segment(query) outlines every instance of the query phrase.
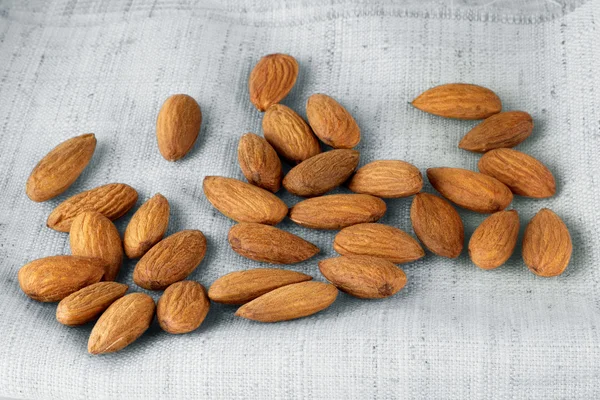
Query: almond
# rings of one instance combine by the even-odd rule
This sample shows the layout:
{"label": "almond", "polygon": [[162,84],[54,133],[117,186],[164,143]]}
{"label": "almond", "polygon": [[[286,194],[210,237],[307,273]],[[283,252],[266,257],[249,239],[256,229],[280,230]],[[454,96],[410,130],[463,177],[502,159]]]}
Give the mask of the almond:
{"label": "almond", "polygon": [[350,113],[334,99],[329,96],[322,94],[314,94],[308,98],[306,110],[308,121],[314,132],[325,144],[335,148],[346,149],[350,149],[356,146],[360,141],[360,130],[356,122]]}
{"label": "almond", "polygon": [[474,264],[483,269],[487,270],[496,268],[502,265],[509,259],[513,252],[518,238],[519,230],[519,219],[517,211],[513,210],[496,212],[486,218],[477,228],[473,233],[469,242],[469,255]]}
{"label": "almond", "polygon": [[184,230],[173,234],[162,240],[149,250],[139,261],[134,270],[133,279],[136,284],[146,289],[153,290],[161,290],[176,282],[183,280],[193,272],[203,259],[205,255],[207,246],[206,239],[202,232],[195,230]]}
{"label": "almond", "polygon": [[513,198],[512,193],[509,188],[495,178],[483,174],[468,170],[456,168],[431,168],[427,170],[428,178],[432,186],[445,197],[456,204],[464,208],[481,213],[491,213],[505,209],[511,202]]}
{"label": "almond", "polygon": [[162,329],[173,334],[179,334],[191,332],[198,328],[204,320],[210,308],[210,302],[205,289],[202,285],[197,282],[191,281],[182,281],[173,284],[168,287],[158,301],[157,312],[158,321]]}
{"label": "almond", "polygon": [[242,171],[249,183],[275,193],[280,189],[282,177],[283,176],[281,162],[276,152],[270,144],[264,139],[253,133],[247,133],[241,137],[238,146],[238,160]]}
{"label": "almond", "polygon": [[549,209],[545,208],[537,213],[531,220],[527,226],[524,234],[522,248],[523,260],[532,272],[539,276],[546,277],[556,276],[562,274],[569,263],[572,253],[572,241],[568,230],[566,226],[559,216]]}
{"label": "almond", "polygon": [[57,146],[39,161],[32,171],[26,183],[26,194],[32,200],[38,202],[42,202],[55,197],[62,193],[70,187],[85,169],[92,157],[96,146],[96,139],[94,133],[89,133],[72,138],[63,142]]}
{"label": "almond", "polygon": [[261,58],[252,71],[249,80],[249,88],[250,100],[259,111],[265,111],[272,105],[277,103],[287,96],[295,84],[298,74],[298,63],[294,57],[284,54],[271,54]]}
{"label": "almond", "polygon": [[290,192],[299,196],[308,197],[319,196],[342,184],[351,176],[359,162],[359,152],[354,150],[338,149],[319,154],[304,161],[290,170],[283,180],[283,186]]}
{"label": "almond", "polygon": [[411,206],[410,215],[413,228],[420,241],[431,251],[440,256],[451,258],[455,258],[459,256],[463,248],[464,236],[464,230],[463,223],[458,213],[451,204],[439,197],[428,193],[419,193],[414,198]]}
{"label": "almond", "polygon": [[254,223],[239,223],[231,228],[228,235],[228,240],[233,250],[244,257],[257,261],[279,264],[292,264],[307,260],[317,254],[319,250],[316,246],[295,235],[272,226]]}
{"label": "almond", "polygon": [[308,281],[284,286],[267,293],[245,304],[238,309],[235,315],[244,318],[261,322],[276,322],[290,320],[308,316],[323,310],[330,306],[336,299],[338,291],[333,285],[325,283],[313,281]]}
{"label": "almond", "polygon": [[168,227],[170,210],[170,205],[165,197],[158,193],[143,204],[135,213],[126,228],[123,241],[125,252],[130,259],[139,258],[145,254],[148,250],[162,239]]}
{"label": "almond", "polygon": [[62,299],[58,305],[56,312],[56,319],[62,324],[70,326],[75,326],[84,324],[91,321],[104,311],[115,301],[125,295],[128,289],[127,285],[115,282],[98,282],[82,289]]}
{"label": "almond", "polygon": [[491,176],[508,186],[513,193],[523,196],[537,198],[545,198],[553,196],[556,191],[556,185],[554,177],[548,168],[535,158],[519,151],[511,149],[503,149],[498,149],[492,150],[483,155],[478,164],[478,167],[481,173]]}
{"label": "almond", "polygon": [[511,148],[519,144],[529,137],[532,132],[534,125],[531,115],[525,112],[519,111],[511,111],[507,112],[501,112],[491,116],[476,126],[463,137],[459,144],[459,148],[475,152],[484,152],[498,148]]}
{"label": "almond", "polygon": [[125,184],[117,183],[113,183],[94,188],[90,190],[82,192],[67,199],[60,204],[52,211],[47,220],[47,226],[52,229],[62,232],[69,232],[73,219],[80,213],[86,211],[96,211],[102,214],[112,221],[122,216],[134,206],[137,200],[138,195],[135,189]]}
{"label": "almond", "polygon": [[190,96],[183,94],[177,94],[169,97],[163,104],[158,114],[156,130],[159,151],[164,158],[169,161],[175,161],[181,159],[188,153],[195,143],[201,128],[202,116],[201,110],[197,102]]}
{"label": "almond", "polygon": [[205,195],[211,204],[218,210],[226,216],[238,222],[253,222],[273,225],[278,223],[286,217],[288,209],[285,203],[272,193],[263,189],[236,179],[216,176],[206,176],[203,182],[203,187]]}
{"label": "almond", "polygon": [[365,165],[356,171],[349,183],[349,189],[354,192],[368,194],[384,198],[396,198],[407,197],[416,194],[422,189],[423,183],[421,172],[416,167],[409,163],[398,160],[378,160]]}
{"label": "almond", "polygon": [[487,118],[500,112],[502,108],[501,102],[498,96],[492,91],[484,87],[471,84],[456,83],[437,86],[427,90],[417,97],[412,103],[413,106],[422,111],[443,117],[470,120]]}

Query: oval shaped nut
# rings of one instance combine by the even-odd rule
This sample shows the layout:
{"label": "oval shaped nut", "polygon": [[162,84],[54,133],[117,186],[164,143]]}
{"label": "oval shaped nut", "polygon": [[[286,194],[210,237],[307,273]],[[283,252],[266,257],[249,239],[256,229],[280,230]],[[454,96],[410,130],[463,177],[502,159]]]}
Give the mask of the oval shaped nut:
{"label": "oval shaped nut", "polygon": [[451,258],[455,258],[459,256],[462,251],[464,240],[464,230],[463,223],[458,213],[450,203],[440,197],[427,193],[419,193],[414,198],[411,206],[410,215],[413,228],[415,233],[421,242],[431,251],[440,256]]}
{"label": "oval shaped nut", "polygon": [[387,225],[376,223],[365,223],[348,227],[343,229],[335,236],[333,246],[335,251],[342,255],[363,255],[383,258],[388,260],[393,263],[405,263],[414,261],[424,256],[424,251],[416,240],[404,231]]}
{"label": "oval shaped nut", "polygon": [[252,71],[249,78],[249,90],[250,100],[259,111],[265,111],[272,105],[277,103],[287,96],[295,84],[298,74],[299,67],[295,58],[285,54],[271,54],[261,58]]}
{"label": "oval shaped nut", "polygon": [[64,325],[73,326],[81,325],[91,321],[104,311],[115,301],[125,295],[128,289],[127,285],[115,282],[98,282],[82,289],[62,299],[58,305],[56,312],[56,317],[57,321]]}
{"label": "oval shaped nut", "polygon": [[489,151],[481,157],[478,163],[478,167],[481,173],[491,176],[508,186],[513,193],[523,196],[535,198],[545,198],[553,196],[556,191],[556,185],[554,177],[549,169],[539,161],[533,157],[516,150],[503,148]]}
{"label": "oval shaped nut", "polygon": [[19,284],[23,292],[32,299],[43,302],[56,302],[85,287],[100,281],[105,272],[106,266],[105,262],[101,260],[74,256],[52,256],[35,260],[22,267],[18,273]]}
{"label": "oval shaped nut", "polygon": [[525,112],[519,111],[510,111],[499,113],[491,116],[476,126],[467,133],[460,142],[458,147],[462,149],[477,152],[484,152],[498,148],[510,148],[514,147],[522,142],[531,135],[534,125],[531,115]]}
{"label": "oval shaped nut", "polygon": [[350,113],[332,97],[322,94],[314,94],[307,100],[306,112],[309,123],[317,137],[326,144],[334,148],[345,149],[350,149],[356,146],[360,141],[360,130],[356,122]]}
{"label": "oval shaped nut", "polygon": [[491,90],[481,86],[470,84],[456,83],[437,86],[427,90],[413,100],[412,105],[418,109],[425,112],[443,117],[470,120],[487,118],[500,112],[502,108],[502,104],[498,96]]}
{"label": "oval shaped nut", "polygon": [[354,192],[368,194],[379,197],[386,198],[396,198],[407,197],[416,194],[422,189],[423,183],[422,175],[418,168],[409,163],[398,160],[378,160],[365,165],[356,171],[349,183],[349,189]]}
{"label": "oval shaped nut", "polygon": [[568,265],[572,254],[572,241],[568,230],[566,226],[559,216],[549,209],[544,208],[535,215],[528,224],[524,234],[522,248],[523,260],[528,267],[534,274],[544,277],[550,277],[562,274]]}
{"label": "oval shaped nut", "polygon": [[298,203],[290,209],[290,219],[299,225],[315,229],[341,229],[345,227],[361,223],[378,221],[386,212],[386,205],[384,201],[376,197],[363,194],[335,194],[308,199]]}
{"label": "oval shaped nut", "polygon": [[262,322],[277,322],[295,319],[308,316],[323,310],[330,306],[336,299],[338,291],[333,285],[325,283],[313,281],[308,281],[281,287],[265,294],[245,304],[238,309],[235,315],[241,317],[252,320]]}
{"label": "oval shaped nut", "polygon": [[519,219],[517,211],[513,210],[508,210],[495,213],[486,218],[477,228],[473,233],[469,242],[469,254],[471,259],[474,264],[483,269],[487,270],[496,268],[502,265],[509,259],[513,252],[517,242],[519,231]]}
{"label": "oval shaped nut", "polygon": [[38,202],[42,202],[55,197],[62,193],[70,187],[80,175],[89,163],[94,153],[96,145],[96,139],[94,133],[90,133],[68,139],[57,146],[39,161],[32,171],[26,183],[26,194],[32,200]]}
{"label": "oval shaped nut", "polygon": [[202,116],[201,110],[196,100],[189,96],[184,94],[177,94],[169,97],[163,104],[158,114],[156,132],[159,151],[164,158],[169,161],[175,161],[184,157],[191,149],[195,143],[201,128]]}
{"label": "oval shaped nut", "polygon": [[428,178],[432,186],[447,199],[464,208],[481,213],[491,213],[505,209],[512,201],[513,195],[509,188],[501,182],[494,178],[483,174],[468,170],[456,168],[431,168],[427,170]]}
{"label": "oval shaped nut", "polygon": [[183,280],[193,272],[205,256],[207,244],[205,236],[199,230],[184,230],[173,234],[162,240],[149,250],[139,261],[134,269],[133,278],[134,282],[141,287],[151,290],[161,290],[176,282]]}
{"label": "oval shaped nut", "polygon": [[295,235],[272,226],[254,223],[239,223],[231,228],[228,235],[228,241],[234,251],[244,257],[257,261],[266,262],[276,264],[291,264],[304,261],[319,253],[319,248],[307,241]]}
{"label": "oval shaped nut", "polygon": [[253,222],[274,225],[278,223],[284,219],[288,212],[288,207],[284,202],[272,193],[263,189],[236,179],[217,176],[206,176],[203,182],[203,188],[205,195],[211,204],[218,210],[226,216],[238,222]]}
{"label": "oval shaped nut", "polygon": [[95,355],[115,352],[120,350],[132,343],[144,333],[149,327],[153,319],[155,311],[155,304],[153,299],[148,295],[141,293],[131,293],[117,300],[109,306],[107,310],[102,314],[92,330],[88,342],[88,352]]}
{"label": "oval shaped nut", "polygon": [[202,285],[194,281],[183,281],[172,284],[168,287],[158,301],[157,312],[158,321],[162,329],[173,334],[181,334],[193,331],[199,327],[204,320],[210,308],[210,302],[205,289]]}
{"label": "oval shaped nut", "polygon": [[241,169],[244,175],[250,184],[260,187],[269,191],[275,193],[280,189],[282,177],[283,176],[281,162],[276,152],[273,148],[264,138],[252,133],[247,133],[241,137],[238,146],[238,161]]}
{"label": "oval shaped nut", "polygon": [[157,193],[140,207],[135,213],[126,228],[123,241],[125,253],[131,259],[139,258],[145,254],[148,250],[162,239],[168,227],[170,210],[170,206],[167,199],[159,193]]}
{"label": "oval shaped nut", "polygon": [[359,159],[359,152],[354,150],[338,149],[319,154],[302,162],[290,170],[283,180],[283,186],[290,192],[299,196],[306,197],[320,196],[345,182],[352,174],[358,165]]}

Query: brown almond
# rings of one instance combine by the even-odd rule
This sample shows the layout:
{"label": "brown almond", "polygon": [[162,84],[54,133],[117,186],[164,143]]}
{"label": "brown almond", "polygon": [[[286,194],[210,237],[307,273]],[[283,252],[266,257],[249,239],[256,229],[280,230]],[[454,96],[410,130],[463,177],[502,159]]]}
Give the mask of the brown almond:
{"label": "brown almond", "polygon": [[135,213],[127,226],[124,235],[123,242],[126,255],[132,259],[139,258],[145,254],[148,250],[162,239],[168,227],[170,210],[170,206],[167,199],[159,193],[158,193],[143,204]]}
{"label": "brown almond", "polygon": [[398,160],[378,160],[367,164],[356,171],[349,183],[349,189],[357,193],[362,193],[384,198],[398,198],[407,197],[416,194],[422,189],[423,183],[422,175],[418,168],[409,163]]}
{"label": "brown almond", "polygon": [[56,312],[56,317],[57,321],[64,325],[73,326],[81,325],[91,321],[103,312],[115,301],[125,295],[128,289],[127,285],[115,282],[98,282],[82,289],[62,299],[58,305]]}
{"label": "brown almond", "polygon": [[241,137],[238,146],[238,161],[242,171],[249,183],[275,193],[280,189],[282,177],[283,176],[281,162],[276,152],[273,148],[264,138],[252,133],[247,133]]}
{"label": "brown almond", "polygon": [[249,78],[249,88],[250,100],[259,111],[265,111],[272,105],[277,103],[287,96],[295,84],[298,74],[299,67],[295,58],[285,54],[271,54],[261,58],[252,71]]}
{"label": "brown almond", "polygon": [[334,148],[345,149],[350,149],[356,146],[360,141],[360,130],[356,122],[352,116],[344,107],[331,97],[323,94],[314,94],[309,97],[307,103],[306,110],[308,121],[314,132],[324,143]]}
{"label": "brown almond", "polygon": [[173,284],[168,287],[158,301],[157,310],[157,318],[161,328],[167,332],[174,334],[181,334],[193,331],[199,327],[204,320],[210,308],[210,302],[205,289],[202,285],[194,281],[182,281]]}
{"label": "brown almond", "polygon": [[513,210],[508,210],[495,213],[486,218],[476,229],[473,233],[469,242],[468,248],[470,257],[474,264],[483,269],[488,270],[496,268],[502,265],[509,259],[513,252],[517,242],[519,230],[519,219],[517,211]]}
{"label": "brown almond", "polygon": [[169,161],[175,161],[184,157],[191,149],[196,141],[201,128],[202,116],[200,107],[194,98],[184,94],[177,94],[169,97],[163,104],[158,114],[156,132],[159,151],[164,158]]}
{"label": "brown almond", "polygon": [[499,113],[491,116],[476,126],[467,133],[460,142],[458,147],[462,149],[477,152],[484,152],[498,148],[510,148],[514,147],[522,142],[531,135],[534,125],[531,115],[525,112],[519,111],[510,111]]}

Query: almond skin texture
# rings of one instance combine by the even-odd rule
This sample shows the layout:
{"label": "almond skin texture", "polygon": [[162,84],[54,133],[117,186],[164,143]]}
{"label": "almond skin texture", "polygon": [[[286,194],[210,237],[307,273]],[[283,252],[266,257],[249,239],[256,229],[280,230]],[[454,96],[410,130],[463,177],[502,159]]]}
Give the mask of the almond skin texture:
{"label": "almond skin texture", "polygon": [[513,196],[509,188],[495,178],[483,174],[468,170],[456,168],[429,168],[427,172],[428,179],[433,187],[446,198],[458,205],[464,208],[481,213],[491,213],[505,209],[511,203]]}
{"label": "almond skin texture", "polygon": [[424,256],[424,251],[416,240],[404,231],[387,225],[375,223],[365,223],[348,227],[343,229],[335,236],[333,246],[335,251],[342,255],[363,255],[377,257],[386,259],[393,263],[405,263],[414,261]]}
{"label": "almond skin texture", "polygon": [[459,214],[450,203],[440,197],[427,193],[419,193],[414,198],[411,206],[410,215],[413,228],[420,241],[431,251],[440,256],[451,258],[455,258],[459,256],[463,249],[464,237],[464,226]]}
{"label": "almond skin texture", "polygon": [[211,204],[218,210],[226,216],[238,222],[253,222],[274,225],[284,219],[288,212],[288,207],[284,202],[272,193],[256,186],[246,183],[236,179],[217,176],[206,176],[203,182],[203,187],[205,195]]}
{"label": "almond skin texture", "polygon": [[96,146],[96,139],[93,133],[78,136],[65,141],[60,144],[48,153],[33,169],[26,183],[26,194],[32,200],[38,202],[42,202],[55,197],[62,193],[70,187],[85,169],[92,157]]}
{"label": "almond skin texture", "polygon": [[298,63],[294,57],[284,54],[271,54],[261,58],[252,71],[249,80],[249,88],[250,100],[259,111],[265,111],[272,105],[277,103],[287,96],[295,84],[298,74]]}
{"label": "almond skin texture", "polygon": [[86,211],[96,211],[102,214],[112,221],[122,216],[134,206],[138,197],[137,191],[128,185],[119,183],[113,183],[101,186],[82,192],[69,198],[61,203],[52,211],[47,220],[47,226],[52,229],[62,232],[69,232],[74,218],[80,213]]}
{"label": "almond skin texture", "polygon": [[363,194],[335,194],[308,199],[298,203],[290,209],[290,219],[299,225],[315,229],[341,229],[345,227],[361,223],[372,222],[378,221],[386,212],[386,205],[384,201],[376,197]]}
{"label": "almond skin texture", "polygon": [[58,305],[56,312],[56,317],[57,321],[64,325],[73,326],[81,325],[91,321],[99,315],[111,305],[115,301],[125,295],[128,289],[127,285],[115,282],[98,282],[82,289],[64,298]]}
{"label": "almond skin texture", "polygon": [[201,128],[202,116],[201,110],[197,102],[190,96],[183,94],[176,94],[168,98],[163,104],[158,114],[156,132],[159,151],[164,158],[169,161],[175,161],[184,157],[190,150],[193,146],[197,138]]}
{"label": "almond skin texture", "polygon": [[207,244],[205,236],[199,230],[184,230],[173,234],[162,240],[149,250],[139,261],[134,269],[133,278],[134,282],[141,287],[151,290],[161,290],[176,282],[183,280],[193,272],[205,256]]}
{"label": "almond skin texture", "polygon": [[545,198],[553,196],[556,191],[556,185],[554,177],[548,168],[535,158],[516,150],[503,148],[492,150],[484,154],[478,163],[478,167],[481,173],[494,177],[509,187],[512,192],[518,195],[535,198]]}
{"label": "almond skin texture", "polygon": [[417,97],[412,103],[413,106],[422,111],[443,117],[469,120],[480,119],[484,119],[500,112],[502,108],[501,102],[498,96],[492,91],[484,87],[470,84],[458,83],[452,83],[438,86],[427,90]]}
{"label": "almond skin texture", "polygon": [[208,295],[211,300],[219,303],[240,305],[248,302],[264,294],[280,287],[292,284],[312,280],[311,276],[298,272],[288,270],[272,268],[256,268],[256,269],[232,272],[217,279],[209,288]]}
{"label": "almond skin texture", "polygon": [[139,258],[145,254],[148,250],[162,239],[168,227],[170,210],[170,206],[167,199],[159,193],[158,193],[143,204],[135,213],[126,228],[123,241],[126,256],[132,259]]}
{"label": "almond skin texture", "polygon": [[517,211],[513,210],[508,210],[495,213],[486,218],[477,228],[473,233],[469,242],[469,255],[474,264],[483,269],[487,270],[496,268],[502,265],[509,259],[513,252],[517,242],[519,231],[519,219]]}
{"label": "almond skin texture", "polygon": [[463,137],[459,144],[459,148],[475,152],[484,152],[498,148],[510,148],[514,147],[522,142],[531,135],[534,125],[531,115],[525,112],[519,111],[511,111],[507,112],[502,112],[491,116],[476,126]]}
{"label": "almond skin texture", "polygon": [[71,252],[75,256],[79,256],[102,259],[106,264],[107,268],[103,279],[107,281],[114,281],[118,274],[122,263],[123,255],[123,249],[119,233],[113,223],[103,215],[94,211],[87,211],[81,213],[74,218],[69,235]]}
{"label": "almond skin texture", "polygon": [[168,287],[158,301],[157,312],[158,321],[162,329],[173,334],[181,334],[193,331],[199,327],[204,320],[210,308],[210,302],[205,289],[202,285],[194,281],[183,281],[172,284]]}
{"label": "almond skin texture", "polygon": [[563,273],[569,263],[572,253],[572,241],[568,230],[566,226],[559,216],[549,209],[545,208],[537,213],[531,220],[527,226],[524,234],[522,248],[523,259],[525,263],[532,272],[538,276],[547,277],[557,276]]}
{"label": "almond skin texture", "polygon": [[35,260],[22,267],[18,273],[18,278],[21,289],[28,296],[35,300],[43,302],[56,302],[85,287],[100,281],[105,272],[106,265],[102,260],[73,256],[52,256]]}
{"label": "almond skin texture", "polygon": [[252,133],[247,133],[241,137],[238,146],[238,161],[241,169],[248,182],[254,185],[275,193],[280,189],[283,174],[280,160],[276,152],[273,148],[264,138]]}
{"label": "almond skin texture", "polygon": [[406,275],[402,270],[392,263],[384,259],[370,256],[342,256],[340,257],[327,259],[319,262],[319,269],[324,276],[339,289],[353,296],[364,299],[383,298],[392,296],[404,287],[407,281]]}
{"label": "almond skin texture", "polygon": [[308,281],[281,287],[265,294],[245,304],[238,309],[235,315],[241,317],[252,320],[262,322],[277,322],[290,320],[308,316],[323,310],[330,306],[336,299],[338,291],[333,285],[325,283],[313,281]]}
{"label": "almond skin texture", "polygon": [[357,193],[362,193],[384,198],[398,198],[407,197],[416,194],[422,189],[423,181],[421,173],[416,167],[409,163],[398,160],[378,160],[365,165],[356,171],[349,183],[349,189]]}
{"label": "almond skin texture", "polygon": [[308,125],[298,114],[288,107],[280,104],[275,104],[268,108],[263,117],[262,126],[265,139],[271,144],[278,154],[293,164],[299,163],[321,152],[320,144]]}
{"label": "almond skin texture", "polygon": [[302,162],[290,170],[283,180],[283,186],[290,192],[299,196],[306,197],[320,196],[345,182],[352,174],[358,165],[359,159],[359,152],[354,150],[338,149],[319,154]]}
{"label": "almond skin texture", "polygon": [[360,141],[360,130],[356,122],[350,113],[334,99],[324,94],[314,94],[308,98],[306,110],[308,121],[314,132],[324,143],[334,148],[345,149],[350,149],[356,146]]}
{"label": "almond skin texture", "polygon": [[276,264],[291,264],[304,261],[319,253],[319,249],[311,243],[295,235],[272,226],[254,223],[239,223],[231,228],[228,235],[228,240],[233,250],[242,256],[257,261],[266,262]]}
{"label": "almond skin texture", "polygon": [[149,327],[153,319],[155,311],[155,304],[153,299],[148,295],[141,293],[132,293],[117,300],[109,306],[107,310],[103,313],[93,328],[88,341],[88,352],[95,355],[115,352],[124,348],[133,342],[143,334]]}

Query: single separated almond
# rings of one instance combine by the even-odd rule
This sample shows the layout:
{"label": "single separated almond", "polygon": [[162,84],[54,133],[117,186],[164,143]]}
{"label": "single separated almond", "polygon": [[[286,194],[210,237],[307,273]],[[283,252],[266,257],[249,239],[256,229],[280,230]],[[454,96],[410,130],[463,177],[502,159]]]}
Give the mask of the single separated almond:
{"label": "single separated almond", "polygon": [[502,265],[509,259],[513,252],[517,242],[519,230],[519,219],[517,211],[513,210],[508,210],[495,213],[486,218],[476,229],[473,233],[469,242],[468,248],[470,257],[474,264],[483,269],[487,270],[496,268]]}
{"label": "single separated almond", "polygon": [[298,74],[299,67],[295,58],[285,54],[271,54],[261,58],[252,71],[249,78],[249,88],[250,100],[259,111],[265,111],[272,105],[277,103],[287,96],[295,84]]}
{"label": "single separated almond", "polygon": [[349,183],[349,189],[357,193],[362,193],[384,198],[396,198],[407,197],[416,194],[422,189],[423,183],[422,175],[418,168],[409,163],[398,160],[378,160],[365,165],[356,171]]}
{"label": "single separated almond", "polygon": [[89,133],[72,138],[63,142],[57,146],[39,161],[32,171],[26,183],[26,194],[32,200],[38,202],[42,202],[53,198],[62,193],[70,187],[85,169],[92,157],[96,146],[96,139],[94,133]]}
{"label": "single separated almond", "polygon": [[168,287],[158,301],[157,310],[157,318],[161,328],[167,332],[174,334],[181,334],[190,332],[198,328],[204,320],[210,308],[210,302],[205,289],[202,285],[194,281],[182,281],[173,284]]}
{"label": "single separated almond", "polygon": [[519,111],[510,111],[499,113],[491,116],[476,126],[467,133],[460,142],[458,147],[462,149],[477,152],[484,152],[498,148],[512,148],[519,144],[529,137],[532,132],[534,125],[531,115],[525,112]]}
{"label": "single separated almond", "polygon": [[156,132],[159,151],[164,158],[169,161],[175,161],[181,159],[188,153],[195,143],[201,128],[202,116],[201,110],[196,100],[189,96],[184,94],[177,94],[169,97],[162,106],[158,114]]}
{"label": "single separated almond", "polygon": [[282,177],[283,176],[281,162],[276,152],[273,148],[264,138],[252,133],[247,133],[241,137],[238,146],[238,161],[241,169],[248,182],[254,185],[275,193],[280,189]]}
{"label": "single separated almond", "polygon": [[350,113],[332,97],[322,94],[314,94],[309,97],[307,103],[306,110],[308,121],[314,132],[324,143],[334,148],[346,149],[350,149],[356,146],[360,141],[360,130],[356,122]]}
{"label": "single separated almond", "polygon": [[253,222],[274,225],[284,219],[288,212],[288,208],[284,202],[272,193],[256,186],[246,183],[236,179],[217,176],[206,176],[203,182],[203,188],[205,195],[211,204],[218,210],[226,216],[238,222]]}
{"label": "single separated almond", "polygon": [[58,305],[56,312],[56,319],[62,324],[70,326],[75,326],[84,324],[91,321],[99,315],[105,310],[115,301],[125,295],[128,289],[127,285],[115,282],[98,282],[82,289],[62,299]]}
{"label": "single separated almond", "polygon": [[168,227],[170,210],[170,206],[167,199],[159,193],[158,193],[143,204],[135,213],[126,228],[123,241],[126,256],[132,259],[139,258],[145,254],[148,250],[162,239]]}
{"label": "single separated almond", "polygon": [[338,291],[333,285],[325,283],[313,281],[308,281],[284,286],[269,292],[245,304],[239,308],[235,314],[237,316],[256,321],[263,322],[277,322],[295,319],[308,316],[323,310],[330,306],[336,299]]}
{"label": "single separated almond", "polygon": [[304,261],[319,253],[319,249],[311,243],[295,235],[272,226],[254,223],[239,223],[231,228],[228,235],[228,241],[234,251],[243,256],[252,260],[277,264],[291,264]]}

